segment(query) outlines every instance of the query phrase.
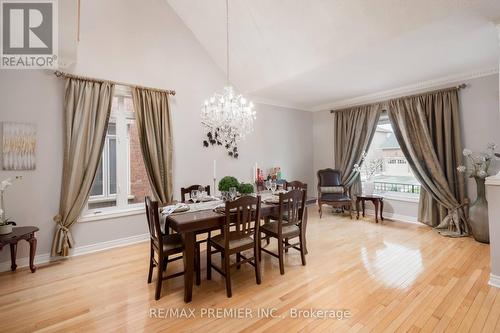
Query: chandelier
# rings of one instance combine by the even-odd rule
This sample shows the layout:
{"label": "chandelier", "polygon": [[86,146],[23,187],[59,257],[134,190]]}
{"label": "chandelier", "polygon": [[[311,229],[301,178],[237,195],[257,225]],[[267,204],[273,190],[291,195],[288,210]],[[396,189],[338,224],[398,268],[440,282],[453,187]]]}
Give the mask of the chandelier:
{"label": "chandelier", "polygon": [[220,145],[226,148],[230,157],[238,158],[239,153],[237,145],[240,140],[253,131],[253,123],[256,118],[256,114],[253,103],[248,101],[240,94],[236,94],[234,88],[230,85],[229,72],[230,55],[229,46],[229,7],[228,0],[226,0],[226,75],[227,84],[223,89],[223,93],[216,93],[211,97],[205,101],[201,113],[201,123],[207,131],[206,135],[207,137],[203,142],[204,146],[215,145]]}

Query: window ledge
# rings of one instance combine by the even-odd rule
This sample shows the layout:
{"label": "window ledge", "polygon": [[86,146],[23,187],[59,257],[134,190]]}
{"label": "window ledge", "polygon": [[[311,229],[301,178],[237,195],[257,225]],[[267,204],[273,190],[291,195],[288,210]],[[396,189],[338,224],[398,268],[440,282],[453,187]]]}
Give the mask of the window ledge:
{"label": "window ledge", "polygon": [[121,217],[137,215],[144,214],[145,210],[144,206],[137,207],[133,207],[121,209],[114,209],[110,211],[104,211],[97,213],[93,212],[89,212],[83,216],[79,217],[78,222],[90,222],[109,219],[113,219]]}
{"label": "window ledge", "polygon": [[419,201],[419,196],[416,197],[412,196],[398,195],[383,193],[385,194],[377,194],[383,197],[387,200],[398,201],[407,202],[418,203]]}

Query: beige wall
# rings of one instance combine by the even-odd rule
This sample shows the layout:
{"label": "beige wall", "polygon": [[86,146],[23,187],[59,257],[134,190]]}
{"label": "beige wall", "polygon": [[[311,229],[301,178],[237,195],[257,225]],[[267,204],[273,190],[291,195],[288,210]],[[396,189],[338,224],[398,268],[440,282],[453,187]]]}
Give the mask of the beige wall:
{"label": "beige wall", "polygon": [[[485,149],[488,142],[495,142],[500,146],[500,124],[499,101],[499,78],[497,74],[465,81],[469,86],[465,89],[461,90],[460,95],[462,122],[463,146],[479,152]],[[334,163],[333,154],[333,118],[329,111],[314,112],[313,126],[314,170],[326,167],[333,167]],[[416,220],[418,204],[414,202],[406,202],[388,199],[384,208],[388,215],[393,214]],[[468,186],[469,197],[474,201],[476,191],[474,181],[470,180]],[[500,171],[500,163],[495,163],[492,172]]]}
{"label": "beige wall", "polygon": [[[174,136],[174,185],[176,197],[181,186],[196,183],[212,184],[212,159],[217,159],[218,177],[230,174],[244,180],[251,180],[253,166],[256,161],[261,167],[281,166],[286,178],[310,180],[312,163],[312,113],[259,104],[255,107],[258,113],[254,131],[240,146],[240,158],[236,160],[228,157],[222,148],[202,148],[203,133],[199,120],[200,108],[205,98],[222,89],[225,80],[224,75],[164,0],[133,1],[129,0],[88,0],[82,2],[81,40],[77,52],[78,63],[70,70],[77,74],[176,90],[177,94],[171,101]],[[9,189],[6,199],[6,210],[21,225],[36,225],[40,227],[38,254],[49,253],[54,227],[52,220],[58,209],[62,161],[62,116],[63,82],[48,71],[0,71],[0,121],[34,122],[38,125],[37,170],[29,172],[0,172],[0,179],[21,175],[25,178]],[[78,223],[74,228],[74,236],[77,247],[129,237],[147,233],[146,222],[141,215],[92,222]],[[20,244],[18,257],[27,256],[27,244]],[[8,250],[0,254],[0,262],[8,260]]]}

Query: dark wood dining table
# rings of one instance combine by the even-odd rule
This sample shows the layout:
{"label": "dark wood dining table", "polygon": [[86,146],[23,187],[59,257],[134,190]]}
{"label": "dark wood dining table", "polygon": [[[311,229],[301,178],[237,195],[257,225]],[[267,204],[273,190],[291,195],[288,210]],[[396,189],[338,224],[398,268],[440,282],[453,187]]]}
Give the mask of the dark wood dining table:
{"label": "dark wood dining table", "polygon": [[[169,215],[165,219],[165,223],[176,232],[181,234],[184,240],[184,263],[185,267],[184,282],[185,289],[184,296],[184,302],[191,302],[194,278],[195,250],[196,234],[203,231],[214,230],[219,230],[224,223],[225,219],[225,215],[221,213],[216,212],[212,209],[187,212]],[[262,203],[261,210],[261,219],[279,215],[279,205],[273,204]],[[308,214],[307,207],[316,203],[316,198],[307,198],[304,216],[304,226],[306,226]],[[306,249],[306,244],[304,244]]]}

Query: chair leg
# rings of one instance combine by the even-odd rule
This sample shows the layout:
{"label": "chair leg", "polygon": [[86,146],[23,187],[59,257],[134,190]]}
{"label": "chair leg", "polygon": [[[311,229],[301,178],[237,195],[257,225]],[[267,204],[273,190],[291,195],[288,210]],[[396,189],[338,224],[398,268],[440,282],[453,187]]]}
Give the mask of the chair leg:
{"label": "chair leg", "polygon": [[155,294],[155,300],[159,300],[161,295],[161,291],[163,279],[162,280],[163,274],[163,258],[159,258],[158,262],[159,264],[157,268],[157,282]]}
{"label": "chair leg", "polygon": [[162,267],[163,271],[165,272],[167,269],[168,262],[168,258],[164,258],[163,260]]}
{"label": "chair leg", "polygon": [[206,272],[207,278],[207,280],[211,280],[212,277],[211,272],[212,268],[211,259],[211,248],[210,241],[207,241],[207,254],[206,252],[207,258],[207,265],[206,269],[207,273]]}
{"label": "chair leg", "polygon": [[305,242],[305,236],[303,231],[301,229],[300,240],[300,250],[302,265],[305,266],[306,264],[305,253],[306,255]]}
{"label": "chair leg", "polygon": [[259,247],[260,247],[258,239],[254,244],[254,260],[255,266],[256,282],[259,286],[261,283],[261,273],[260,260],[259,255],[260,251]]}
{"label": "chair leg", "polygon": [[196,244],[195,253],[195,262],[196,266],[195,268],[196,272],[195,282],[198,287],[201,283],[201,257],[200,244],[198,243]]}
{"label": "chair leg", "polygon": [[225,271],[224,269],[225,274],[226,286],[227,297],[230,298],[232,297],[231,283],[230,268],[230,256],[228,255],[224,255],[224,261]]}
{"label": "chair leg", "polygon": [[[285,238],[285,245],[287,245],[288,247],[289,243],[288,238]],[[287,253],[288,253],[288,248],[285,248],[284,252]]]}
{"label": "chair leg", "polygon": [[283,275],[284,275],[284,253],[283,244],[283,240],[282,238],[278,238],[278,248],[279,260],[280,274]]}
{"label": "chair leg", "polygon": [[150,249],[150,260],[148,276],[148,284],[151,283],[152,279],[152,276],[154,264],[153,260],[154,258],[154,250],[151,244]]}
{"label": "chair leg", "polygon": [[[239,251],[236,255],[237,264],[238,263],[240,263],[241,259],[241,254]],[[238,271],[241,267],[241,265],[239,264],[237,266]]]}
{"label": "chair leg", "polygon": [[322,207],[321,203],[317,205],[319,206],[319,213],[321,219],[322,217]]}

